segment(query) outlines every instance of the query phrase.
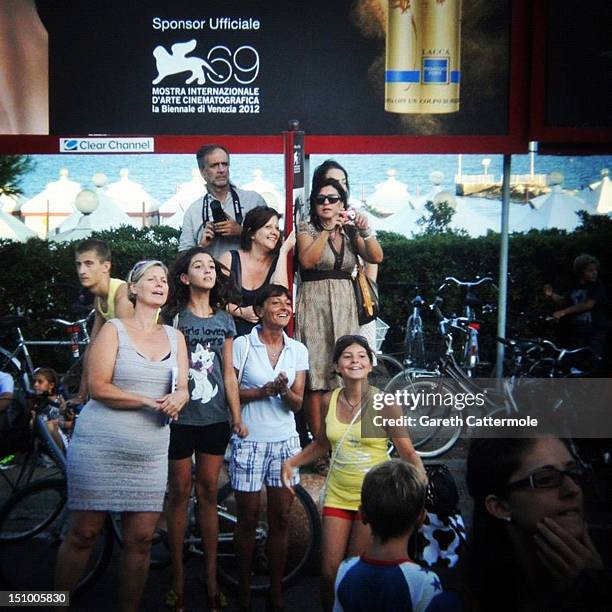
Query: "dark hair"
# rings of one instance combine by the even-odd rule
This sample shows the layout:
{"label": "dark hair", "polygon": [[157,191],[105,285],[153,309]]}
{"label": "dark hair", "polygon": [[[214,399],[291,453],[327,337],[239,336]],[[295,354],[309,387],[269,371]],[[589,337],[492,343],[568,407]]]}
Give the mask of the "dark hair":
{"label": "dark hair", "polygon": [[317,213],[316,198],[323,187],[332,186],[338,193],[345,209],[348,207],[348,202],[347,193],[341,184],[335,179],[327,178],[322,180],[317,189],[312,191],[309,198],[310,214],[310,221],[313,226],[320,230],[324,229]]}
{"label": "dark hair", "polygon": [[219,144],[212,143],[201,146],[196,153],[196,159],[198,164],[198,168],[201,170],[203,169],[206,162],[206,157],[212,153],[216,150],[221,150],[225,152],[228,157],[228,165],[229,163],[229,151],[223,146]]}
{"label": "dark hair", "polygon": [[[279,212],[273,208],[266,206],[257,206],[247,212],[244,218],[240,240],[240,248],[248,252],[252,246],[252,237],[258,230],[265,226],[272,217],[276,216],[279,220],[281,216]],[[282,236],[279,235],[279,239],[272,253],[276,255],[280,249],[282,240]]]}
{"label": "dark hair", "polygon": [[190,288],[182,282],[180,278],[182,274],[187,274],[189,267],[194,256],[201,253],[208,254],[212,258],[215,265],[216,281],[210,292],[210,306],[215,310],[225,308],[228,303],[241,303],[241,295],[234,278],[230,271],[218,261],[212,257],[206,248],[199,246],[194,246],[187,250],[180,252],[170,267],[169,282],[169,297],[163,311],[164,318],[169,321],[186,306],[190,297]]}
{"label": "dark hair", "polygon": [[34,377],[40,375],[48,381],[53,387],[52,392],[57,393],[58,391],[59,381],[59,377],[57,373],[53,368],[47,367],[38,367],[34,372]]}
{"label": "dark hair", "polygon": [[373,535],[380,539],[383,543],[392,538],[406,534],[414,528],[425,506],[426,492],[426,487],[415,467],[399,459],[392,459],[376,466],[367,473],[364,479],[361,492],[361,506],[364,522],[370,525]]}
{"label": "dark hair", "polygon": [[327,176],[328,170],[337,169],[344,173],[346,184],[347,197],[350,192],[349,178],[347,172],[343,166],[333,159],[327,159],[315,169],[313,175],[311,193],[319,190],[320,185]]}
{"label": "dark hair", "polygon": [[491,438],[489,439],[472,439],[468,453],[466,475],[467,486],[474,503],[471,543],[469,550],[468,575],[470,587],[483,610],[492,609],[516,610],[516,587],[520,579],[517,561],[511,551],[512,547],[507,528],[508,523],[492,516],[484,504],[487,496],[493,494],[503,498],[506,494],[506,487],[512,474],[519,469],[524,458],[538,440],[537,438]]}
{"label": "dark hair", "polygon": [[288,289],[282,285],[271,283],[266,285],[258,291],[255,301],[254,306],[257,309],[262,307],[267,299],[274,297],[285,296],[291,300],[291,295]]}
{"label": "dark hair", "polygon": [[373,363],[373,352],[365,336],[355,334],[353,335],[345,335],[338,338],[335,344],[333,352],[332,360],[334,364],[337,364],[342,354],[347,348],[353,344],[357,344],[366,350],[370,363]]}
{"label": "dark hair", "polygon": [[75,254],[78,255],[82,254],[88,251],[93,251],[102,262],[111,261],[111,250],[108,244],[102,240],[94,239],[87,239],[78,243],[75,248]]}
{"label": "dark hair", "polygon": [[574,273],[577,277],[581,277],[584,271],[589,265],[594,264],[599,270],[599,261],[594,256],[587,254],[582,254],[577,256],[574,260],[573,265],[573,269]]}

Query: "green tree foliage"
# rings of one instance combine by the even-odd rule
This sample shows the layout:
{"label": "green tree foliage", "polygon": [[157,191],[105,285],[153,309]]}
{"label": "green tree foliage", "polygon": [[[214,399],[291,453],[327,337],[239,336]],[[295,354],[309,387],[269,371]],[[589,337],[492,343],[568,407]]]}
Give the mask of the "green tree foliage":
{"label": "green tree foliage", "polygon": [[466,234],[466,231],[457,231],[453,230],[449,227],[455,212],[454,208],[447,202],[444,201],[436,203],[429,201],[423,206],[427,213],[417,220],[417,224],[423,228],[423,233],[430,236],[450,233]]}
{"label": "green tree foliage", "polygon": [[26,155],[0,155],[0,194],[4,194],[9,196],[13,196],[21,195],[22,191],[20,184],[21,177],[33,169],[34,165],[30,157]]}

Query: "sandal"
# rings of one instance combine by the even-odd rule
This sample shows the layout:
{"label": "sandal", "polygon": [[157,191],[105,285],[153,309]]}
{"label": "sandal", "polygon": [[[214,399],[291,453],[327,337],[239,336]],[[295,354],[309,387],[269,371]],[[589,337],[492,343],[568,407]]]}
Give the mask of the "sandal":
{"label": "sandal", "polygon": [[184,594],[175,592],[173,588],[166,594],[165,601],[165,605],[171,609],[175,612],[183,612],[184,608]]}
{"label": "sandal", "polygon": [[209,610],[217,610],[219,611],[228,606],[228,602],[227,598],[223,592],[219,590],[215,595],[209,595],[205,582],[200,575],[199,581],[203,585],[206,601],[206,605]]}

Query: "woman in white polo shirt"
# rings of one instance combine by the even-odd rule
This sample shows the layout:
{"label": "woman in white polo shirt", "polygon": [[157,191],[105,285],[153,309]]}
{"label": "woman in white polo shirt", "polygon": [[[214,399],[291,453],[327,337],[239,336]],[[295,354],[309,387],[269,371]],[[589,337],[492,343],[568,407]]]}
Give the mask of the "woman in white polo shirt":
{"label": "woman in white polo shirt", "polygon": [[[254,309],[261,322],[248,335],[240,337],[234,342],[233,361],[239,376],[242,420],[250,432],[244,439],[233,435],[230,476],[238,507],[238,520],[235,536],[240,584],[240,605],[248,607],[250,596],[250,578],[262,486],[266,485],[269,531],[268,535],[270,582],[269,608],[282,609],[281,583],[286,555],[288,517],[293,498],[291,492],[282,486],[281,469],[283,462],[301,451],[293,413],[301,409],[308,361],[308,351],[304,345],[288,337],[284,332],[292,313],[290,294],[284,286],[272,284],[260,290]],[[300,480],[296,473],[295,484]]]}

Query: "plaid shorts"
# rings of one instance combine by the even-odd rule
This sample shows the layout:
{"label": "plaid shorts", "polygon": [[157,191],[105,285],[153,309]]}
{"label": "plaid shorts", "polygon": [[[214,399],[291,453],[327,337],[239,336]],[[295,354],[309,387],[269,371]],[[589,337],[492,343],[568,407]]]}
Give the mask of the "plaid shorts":
{"label": "plaid shorts", "polygon": [[[233,490],[245,492],[255,492],[260,491],[263,485],[274,487],[282,487],[281,470],[283,462],[296,455],[301,451],[299,436],[295,436],[287,440],[278,442],[258,442],[244,440],[233,434],[231,442],[232,450],[230,465],[230,479]],[[292,479],[292,485],[299,484],[299,472],[295,470]]]}

